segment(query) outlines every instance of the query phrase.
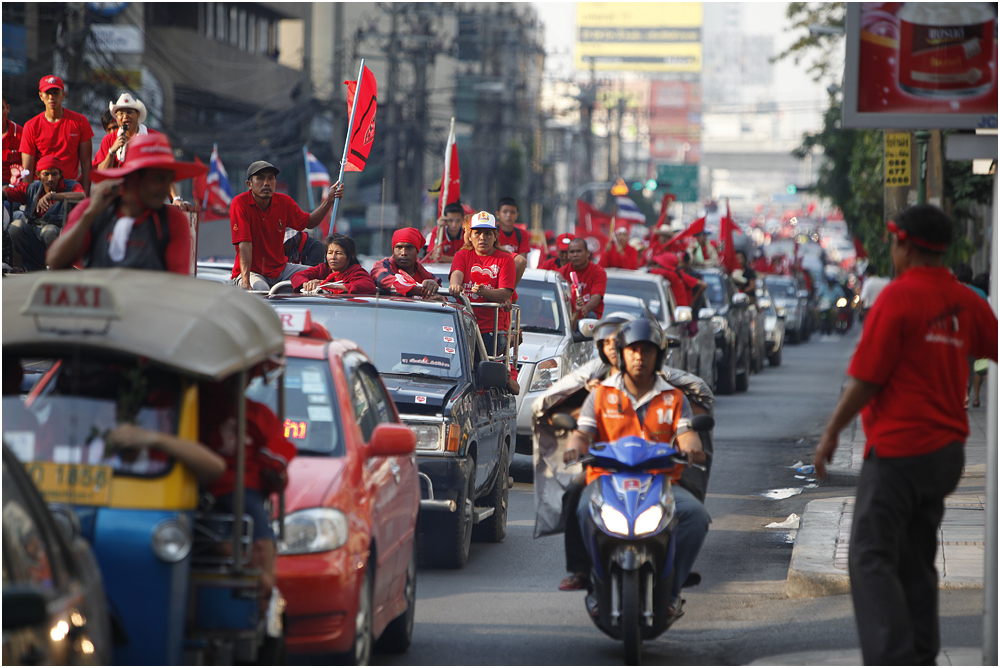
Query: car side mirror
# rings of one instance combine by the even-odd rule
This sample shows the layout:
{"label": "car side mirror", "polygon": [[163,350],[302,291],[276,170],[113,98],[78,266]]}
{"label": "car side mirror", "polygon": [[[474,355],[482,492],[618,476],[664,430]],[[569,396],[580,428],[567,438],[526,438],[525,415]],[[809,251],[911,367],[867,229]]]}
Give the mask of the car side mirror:
{"label": "car side mirror", "polygon": [[770,308],[772,304],[771,300],[766,298],[761,298],[759,302],[759,305],[762,311]]}
{"label": "car side mirror", "polygon": [[580,319],[577,326],[577,330],[573,332],[573,341],[576,343],[584,343],[588,341],[592,338],[594,330],[599,321],[599,320],[591,318]]}
{"label": "car side mirror", "polygon": [[693,318],[693,311],[691,307],[687,306],[679,306],[675,308],[674,315],[674,319],[676,323],[692,322]]}
{"label": "car side mirror", "polygon": [[416,441],[416,436],[412,429],[406,425],[393,423],[383,423],[376,426],[372,433],[368,443],[367,452],[367,457],[407,455],[415,451]]}
{"label": "car side mirror", "polygon": [[740,292],[736,292],[733,296],[731,300],[732,305],[736,306],[740,306],[745,305],[749,302],[749,298],[747,294]]}
{"label": "car side mirror", "polygon": [[501,389],[507,386],[507,379],[506,370],[502,362],[483,361],[479,363],[476,369],[476,378],[478,389],[485,389],[496,388]]}
{"label": "car side mirror", "polygon": [[552,425],[557,429],[569,431],[575,430],[577,427],[577,421],[573,416],[565,413],[557,413],[552,416],[551,421]]}
{"label": "car side mirror", "polygon": [[681,346],[681,339],[676,336],[667,334],[665,335],[667,347],[667,349],[679,349]]}
{"label": "car side mirror", "polygon": [[706,432],[711,430],[714,428],[715,422],[714,417],[707,415],[695,415],[691,421],[691,429],[697,432]]}
{"label": "car side mirror", "polygon": [[4,631],[36,626],[47,624],[48,620],[47,600],[45,595],[36,587],[28,585],[5,585],[3,589],[2,620],[2,627]]}
{"label": "car side mirror", "polygon": [[699,310],[698,315],[699,320],[706,320],[710,319],[716,315],[715,310],[711,308],[703,308]]}
{"label": "car side mirror", "polygon": [[803,290],[800,290],[796,293],[798,298],[808,299],[809,295],[809,294],[808,290],[801,289]]}

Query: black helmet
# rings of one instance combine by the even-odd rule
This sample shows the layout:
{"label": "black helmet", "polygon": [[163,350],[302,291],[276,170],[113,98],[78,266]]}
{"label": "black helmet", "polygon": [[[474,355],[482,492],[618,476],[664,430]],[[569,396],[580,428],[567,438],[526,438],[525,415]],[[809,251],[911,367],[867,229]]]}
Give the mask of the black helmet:
{"label": "black helmet", "polygon": [[662,366],[666,352],[666,340],[663,332],[659,325],[646,319],[636,319],[621,326],[616,337],[616,353],[618,357],[618,369],[625,374],[623,350],[628,346],[643,341],[654,344],[658,350],[655,368],[659,370]]}
{"label": "black helmet", "polygon": [[592,334],[600,359],[606,364],[611,364],[610,360],[606,357],[601,342],[605,339],[614,338],[619,328],[622,324],[632,320],[633,316],[623,312],[616,312],[604,316],[595,326]]}

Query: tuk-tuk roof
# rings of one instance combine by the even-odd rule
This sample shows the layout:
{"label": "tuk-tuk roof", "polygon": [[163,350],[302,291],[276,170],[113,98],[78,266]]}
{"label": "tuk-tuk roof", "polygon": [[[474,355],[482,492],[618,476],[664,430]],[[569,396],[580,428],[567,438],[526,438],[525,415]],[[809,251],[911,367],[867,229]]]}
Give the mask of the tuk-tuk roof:
{"label": "tuk-tuk roof", "polygon": [[124,269],[91,269],[41,272],[4,278],[2,284],[3,315],[2,340],[4,351],[22,354],[55,355],[72,346],[144,357],[151,361],[186,374],[218,380],[283,354],[284,336],[279,318],[265,301],[232,286],[165,272]]}

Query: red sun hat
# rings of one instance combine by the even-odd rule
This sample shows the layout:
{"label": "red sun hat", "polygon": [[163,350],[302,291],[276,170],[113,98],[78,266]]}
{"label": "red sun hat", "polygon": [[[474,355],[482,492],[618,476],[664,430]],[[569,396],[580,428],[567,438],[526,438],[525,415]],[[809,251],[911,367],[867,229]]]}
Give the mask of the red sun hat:
{"label": "red sun hat", "polygon": [[143,169],[163,169],[175,172],[175,182],[191,178],[208,172],[208,166],[189,162],[180,162],[175,159],[169,139],[163,133],[150,133],[145,135],[138,135],[129,141],[125,161],[121,167],[101,170],[92,170],[91,179],[95,183],[106,179],[119,178]]}

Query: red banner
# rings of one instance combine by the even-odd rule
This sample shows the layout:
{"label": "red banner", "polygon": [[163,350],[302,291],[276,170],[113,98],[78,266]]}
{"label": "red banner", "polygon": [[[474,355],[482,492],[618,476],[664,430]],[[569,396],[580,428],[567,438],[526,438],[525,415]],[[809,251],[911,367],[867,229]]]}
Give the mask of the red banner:
{"label": "red banner", "polygon": [[737,269],[742,268],[736,256],[733,241],[733,234],[737,227],[735,221],[731,218],[729,206],[727,200],[727,209],[726,216],[721,219],[720,238],[724,244],[724,248],[720,256],[720,260],[727,271],[731,273]]}
{"label": "red banner", "polygon": [[460,200],[460,172],[457,145],[454,133],[454,119],[453,119],[446,146],[444,168],[438,205],[438,217],[442,217],[444,206]]}
{"label": "red banner", "polygon": [[[360,89],[357,94],[357,106],[355,110],[353,122],[349,136],[349,147],[347,153],[347,162],[343,170],[359,172],[363,171],[370,153],[375,132],[375,119],[377,107],[377,86],[375,78],[369,69],[365,66],[362,73]],[[348,112],[350,116],[358,81],[344,81],[348,89]]]}
{"label": "red banner", "polygon": [[591,254],[591,260],[597,263],[609,239],[612,216],[599,210],[582,200],[577,199],[577,223],[575,233],[576,237],[585,239]]}
{"label": "red banner", "polygon": [[694,221],[685,229],[667,242],[665,249],[675,252],[680,252],[685,250],[687,245],[684,241],[704,231],[706,219],[703,217]]}

